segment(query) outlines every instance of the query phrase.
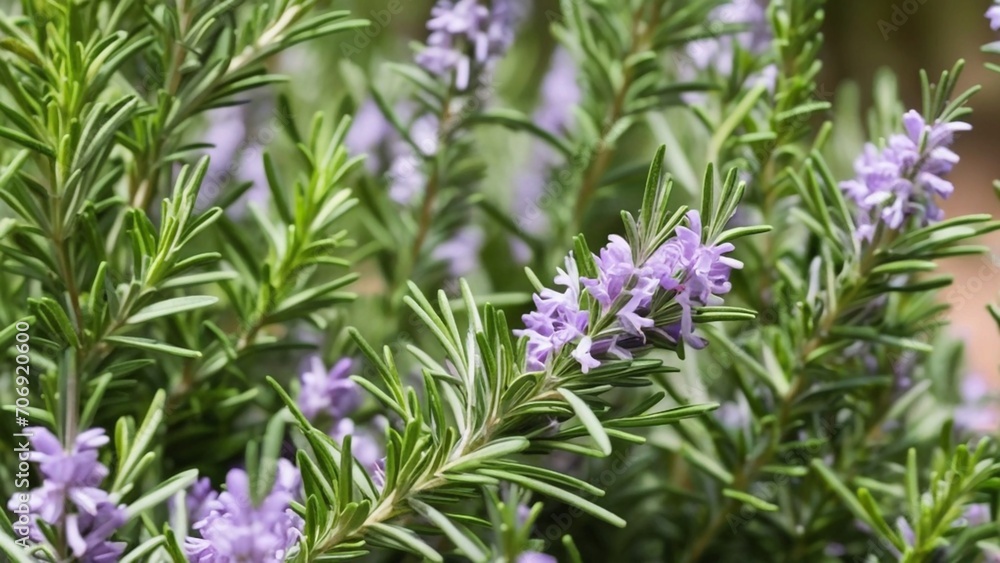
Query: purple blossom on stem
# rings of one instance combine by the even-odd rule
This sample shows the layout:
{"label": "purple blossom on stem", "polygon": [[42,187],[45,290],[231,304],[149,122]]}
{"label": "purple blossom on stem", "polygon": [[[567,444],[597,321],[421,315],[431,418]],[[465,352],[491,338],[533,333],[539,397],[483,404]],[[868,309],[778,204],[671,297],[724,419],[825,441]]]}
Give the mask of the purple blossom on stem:
{"label": "purple blossom on stem", "polygon": [[344,140],[344,144],[352,155],[365,155],[365,166],[371,172],[375,172],[383,166],[377,150],[383,142],[394,134],[394,130],[376,103],[371,99],[367,99],[357,110],[354,114],[350,129]]}
{"label": "purple blossom on stem", "polygon": [[[767,0],[731,0],[713,9],[708,16],[709,21],[717,24],[738,24],[746,26],[745,30],[735,34],[725,35],[692,41],[686,46],[685,51],[695,69],[712,69],[720,76],[730,76],[733,72],[734,52],[737,46],[752,55],[759,56],[768,50],[773,39],[773,35],[767,16]],[[776,66],[771,64],[749,78],[750,85],[764,84],[772,91],[776,81],[778,72]],[[691,67],[681,67],[682,78],[690,79],[697,74]],[[699,96],[695,94],[688,94],[684,97],[691,103],[698,102]]]}
{"label": "purple blossom on stem", "polygon": [[753,55],[759,55],[767,50],[773,37],[767,18],[766,1],[754,0],[731,0],[713,9],[707,19],[717,24],[738,24],[745,25],[747,29],[738,33],[693,41],[686,46],[686,51],[695,66],[702,69],[713,68],[721,75],[732,74],[733,51],[737,45]]}
{"label": "purple blossom on stem", "polygon": [[214,146],[205,152],[210,159],[209,167],[202,185],[200,198],[210,201],[216,199],[230,182],[249,182],[253,184],[241,197],[227,208],[227,214],[235,219],[245,218],[249,204],[264,205],[268,202],[270,195],[262,159],[263,152],[272,132],[265,127],[251,134],[247,126],[250,112],[248,104],[217,109],[208,113],[209,125],[203,136],[204,141]]}
{"label": "purple blossom on stem", "polygon": [[752,419],[752,414],[746,402],[740,400],[723,402],[715,413],[716,417],[722,426],[730,430],[742,431],[748,427]]}
{"label": "purple blossom on stem", "polygon": [[961,517],[956,521],[955,525],[979,526],[993,522],[991,507],[988,503],[977,503],[966,506]]}
{"label": "purple blossom on stem", "polygon": [[[571,354],[585,373],[601,364],[593,355],[610,354],[623,359],[631,357],[630,349],[644,344],[648,333],[657,333],[672,342],[682,341],[695,348],[705,347],[706,342],[694,334],[694,313],[697,308],[721,303],[721,296],[731,291],[729,276],[732,269],[742,267],[742,263],[725,255],[734,250],[733,244],[702,244],[700,215],[693,210],[687,216],[689,227],[679,226],[672,237],[640,264],[636,263],[629,242],[614,234],[607,244],[594,259],[599,274],[593,279],[580,277],[572,255],[566,260],[566,270],[560,270],[554,282],[567,288],[562,293],[546,288],[534,296],[536,310],[523,316],[525,328],[515,333],[528,338],[525,369],[536,371],[545,369],[547,360],[571,342],[577,343]],[[612,329],[590,335],[589,328],[601,323],[592,322],[587,311],[580,308],[581,288],[600,305],[602,316],[613,315],[615,319]],[[678,321],[657,327],[653,308],[654,295],[663,291],[680,310]]]}
{"label": "purple blossom on stem", "polygon": [[904,517],[901,516],[896,519],[896,525],[900,533],[905,544],[909,546],[915,546],[916,535],[910,524]]}
{"label": "purple blossom on stem", "polygon": [[203,142],[213,145],[205,152],[210,159],[208,170],[206,174],[205,182],[221,185],[234,175],[234,164],[246,141],[246,109],[244,105],[219,108],[206,114],[210,124],[203,135]]}
{"label": "purple blossom on stem", "polygon": [[362,399],[359,386],[349,378],[354,365],[352,358],[341,358],[328,371],[319,355],[312,355],[307,360],[307,368],[300,374],[301,386],[297,401],[299,408],[308,419],[314,420],[321,416],[326,416],[339,420],[347,416],[360,406]]}
{"label": "purple blossom on stem", "polygon": [[[188,487],[184,499],[187,518],[188,522],[192,524],[201,520],[208,516],[210,504],[218,498],[218,493],[213,490],[210,479],[204,476]],[[170,507],[174,511],[179,497],[175,497]]]}
{"label": "purple blossom on stem", "polygon": [[460,90],[466,90],[469,86],[472,76],[482,71],[489,71],[497,59],[503,55],[513,42],[516,10],[511,0],[497,0],[489,8],[475,0],[439,0],[432,9],[427,28],[430,32],[425,48],[417,54],[416,62],[433,74],[440,76],[454,73],[455,86]]}
{"label": "purple blossom on stem", "polygon": [[717,305],[722,303],[721,295],[727,294],[732,288],[729,278],[732,269],[741,269],[743,265],[741,261],[725,256],[736,248],[731,243],[715,244],[702,244],[701,239],[701,220],[698,211],[690,211],[687,215],[689,227],[679,226],[676,231],[675,237],[659,248],[650,261],[655,274],[659,278],[661,288],[668,291],[676,291],[675,299],[682,307],[682,316],[679,326],[680,336],[687,344],[695,348],[705,347],[705,341],[694,335],[693,308],[709,305]]}
{"label": "purple blossom on stem", "polygon": [[300,480],[298,470],[287,460],[279,458],[275,482],[270,492],[256,505],[252,500],[248,473],[241,469],[233,469],[227,474],[226,489],[210,502],[208,515],[194,525],[201,537],[188,537],[185,544],[185,550],[192,563],[236,563],[245,562],[276,563],[284,561],[289,552],[301,538],[304,521],[289,507],[298,492]]}
{"label": "purple blossom on stem", "polygon": [[389,182],[389,197],[398,204],[404,206],[412,204],[422,192],[427,180],[423,167],[423,158],[437,153],[439,143],[438,132],[439,126],[437,117],[432,115],[424,115],[411,122],[410,137],[419,150],[419,154],[410,143],[398,138],[391,147],[392,159],[387,175]]}
{"label": "purple blossom on stem", "polygon": [[557,132],[568,129],[573,115],[572,109],[580,103],[582,92],[577,81],[578,73],[576,62],[569,51],[562,47],[558,47],[553,53],[549,68],[541,83],[541,95],[539,104],[534,113],[534,120],[536,124],[552,132]]}
{"label": "purple blossom on stem", "polygon": [[[55,435],[45,428],[35,427],[24,430],[28,434],[34,434],[30,439],[33,448],[28,457],[29,461],[37,463],[43,479],[42,487],[32,491],[29,507],[32,518],[30,536],[34,541],[45,541],[36,519],[53,526],[64,525],[63,531],[72,555],[85,563],[94,563],[116,561],[123,551],[125,543],[108,541],[114,532],[125,523],[125,507],[114,503],[110,494],[98,487],[108,475],[108,469],[98,461],[99,449],[110,441],[102,428],[97,428],[84,431],[77,436],[70,451],[66,451]],[[7,506],[13,511],[17,506],[17,502],[13,497]]]}
{"label": "purple blossom on stem", "polygon": [[384,434],[388,422],[383,416],[377,416],[367,426],[358,426],[351,418],[345,418],[337,422],[329,434],[341,445],[346,436],[351,435],[351,453],[356,460],[371,475],[378,486],[382,486],[384,482],[384,469],[385,455],[384,450],[374,430],[379,430]]}
{"label": "purple blossom on stem", "polygon": [[[314,355],[307,358],[307,367],[300,376],[302,384],[297,401],[300,409],[306,417],[312,421],[322,419],[333,420],[328,433],[333,439],[342,444],[345,436],[352,435],[352,454],[365,469],[374,474],[377,482],[384,454],[383,449],[372,428],[357,425],[349,416],[356,411],[363,401],[360,387],[349,378],[355,362],[350,358],[343,358],[327,370],[319,356]],[[384,430],[387,421],[382,417],[376,417],[370,425]]]}
{"label": "purple blossom on stem", "polygon": [[995,4],[986,11],[985,17],[990,20],[990,27],[995,31],[1000,30],[1000,4]]}
{"label": "purple blossom on stem", "polygon": [[842,557],[847,554],[847,549],[843,544],[836,542],[830,542],[824,549],[824,554],[830,557]]}
{"label": "purple blossom on stem", "polygon": [[962,380],[960,387],[961,403],[955,408],[954,419],[956,427],[966,432],[978,435],[984,435],[995,432],[1000,426],[1000,405],[997,400],[995,394],[991,397],[990,386],[984,377],[979,374],[970,374]]}
{"label": "purple blossom on stem", "polygon": [[515,331],[515,335],[528,337],[525,369],[532,371],[542,371],[549,356],[560,351],[567,343],[584,336],[589,324],[588,312],[580,310],[581,281],[576,262],[571,255],[565,260],[566,270],[559,269],[554,283],[567,288],[561,293],[547,287],[533,296],[536,310],[523,316],[525,329]]}
{"label": "purple blossom on stem", "polygon": [[890,229],[899,230],[909,217],[916,217],[923,226],[941,220],[944,214],[935,201],[935,195],[945,199],[953,192],[954,186],[943,178],[959,161],[959,156],[949,148],[956,132],[971,130],[971,125],[963,122],[940,122],[929,123],[918,112],[911,110],[904,115],[903,122],[906,133],[893,135],[882,150],[869,143],[855,162],[856,178],[841,183],[840,187],[858,206],[856,239],[871,242],[880,221]]}
{"label": "purple blossom on stem", "polygon": [[481,228],[472,224],[461,228],[450,238],[436,246],[431,253],[431,257],[446,264],[450,276],[456,279],[467,275],[476,270],[480,262],[479,255],[483,247],[485,236]]}

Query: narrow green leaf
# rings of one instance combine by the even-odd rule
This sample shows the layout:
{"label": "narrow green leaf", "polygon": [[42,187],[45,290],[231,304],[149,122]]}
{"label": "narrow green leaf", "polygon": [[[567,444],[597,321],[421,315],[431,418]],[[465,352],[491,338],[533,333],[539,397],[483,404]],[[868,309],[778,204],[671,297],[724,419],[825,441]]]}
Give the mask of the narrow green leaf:
{"label": "narrow green leaf", "polygon": [[811,461],[811,466],[836,494],[837,494],[847,507],[857,518],[862,520],[872,527],[876,527],[876,525],[871,519],[867,511],[857,498],[835,474],[824,464],[823,460],[816,458]]}
{"label": "narrow green leaf", "polygon": [[129,324],[137,324],[161,317],[201,308],[213,305],[218,302],[218,298],[211,296],[186,296],[165,300],[146,307],[130,317],[126,322]]}
{"label": "narrow green leaf", "polygon": [[478,544],[475,536],[461,529],[446,516],[432,506],[417,499],[412,499],[408,502],[417,512],[437,526],[455,545],[465,556],[476,562],[486,562],[490,558]]}
{"label": "narrow green leaf", "polygon": [[144,511],[156,506],[168,499],[178,492],[185,489],[197,479],[199,472],[195,469],[191,469],[178,474],[163,482],[154,489],[127,506],[126,511],[126,522],[129,522]]}
{"label": "narrow green leaf", "polygon": [[760,510],[767,512],[775,512],[779,510],[778,506],[747,493],[729,488],[725,488],[723,491],[723,496],[736,500]]}
{"label": "narrow green leaf", "polygon": [[370,529],[373,533],[384,536],[406,547],[414,553],[422,556],[428,560],[439,563],[443,561],[443,557],[436,551],[411,532],[402,528],[396,526],[380,523],[370,524]]}
{"label": "narrow green leaf", "polygon": [[723,483],[727,485],[731,485],[734,479],[733,475],[723,467],[715,460],[686,443],[681,446],[680,452],[686,459]]}
{"label": "narrow green leaf", "polygon": [[151,351],[160,352],[187,358],[201,358],[200,352],[161,343],[151,339],[135,337],[121,336],[110,336],[104,339],[109,342]]}
{"label": "narrow green leaf", "polygon": [[42,154],[47,157],[51,158],[55,157],[55,153],[52,148],[45,144],[36,140],[29,136],[12,129],[4,127],[0,127],[0,136],[12,141],[22,146]]}
{"label": "narrow green leaf", "polygon": [[491,459],[503,459],[525,450],[529,447],[530,443],[528,439],[521,437],[511,437],[497,440],[464,456],[458,458],[448,464],[444,469],[457,471],[471,468]]}
{"label": "narrow green leaf", "polygon": [[496,124],[515,130],[525,131],[544,141],[568,158],[573,157],[573,150],[565,141],[534,123],[529,117],[518,111],[509,109],[500,108],[476,113],[468,118],[467,123]]}
{"label": "narrow green leaf", "polygon": [[605,456],[610,455],[612,451],[610,440],[603,426],[591,409],[583,400],[566,388],[559,388],[558,391],[567,401],[572,407],[574,412],[580,420]]}
{"label": "narrow green leaf", "polygon": [[15,540],[4,533],[0,535],[0,549],[8,555],[13,563],[34,563],[34,559],[27,554],[15,541]]}
{"label": "narrow green leaf", "polygon": [[573,506],[601,520],[620,528],[624,528],[626,524],[625,520],[605,509],[579,496],[552,485],[523,476],[505,471],[496,471],[488,469],[481,469],[479,473],[488,476],[508,481],[534,491],[551,497]]}

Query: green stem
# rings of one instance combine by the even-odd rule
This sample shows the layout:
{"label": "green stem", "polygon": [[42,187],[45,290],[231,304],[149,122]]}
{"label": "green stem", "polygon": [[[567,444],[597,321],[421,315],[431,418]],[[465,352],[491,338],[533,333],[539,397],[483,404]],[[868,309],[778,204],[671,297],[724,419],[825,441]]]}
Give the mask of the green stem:
{"label": "green stem", "polygon": [[[628,67],[625,72],[620,89],[616,91],[604,120],[601,138],[593,149],[593,155],[585,172],[580,190],[575,201],[570,232],[577,233],[587,210],[614,153],[614,147],[605,141],[606,136],[623,115],[627,96],[635,78],[633,67]],[[643,19],[644,7],[640,7],[633,15],[631,35],[634,39],[623,59],[627,60],[634,55],[648,49],[652,33],[658,25],[662,5],[658,2],[652,9],[652,14],[648,23]]]}
{"label": "green stem", "polygon": [[[454,461],[469,455],[488,445],[493,437],[501,433],[500,422],[505,417],[498,415],[487,420],[477,439],[467,443],[465,447],[456,449],[442,465],[426,472],[407,489],[395,491],[384,495],[379,499],[366,519],[354,529],[335,528],[332,534],[322,539],[312,550],[313,556],[319,556],[334,549],[344,542],[363,539],[367,528],[411,512],[406,506],[407,500],[421,493],[427,493],[450,482],[442,476],[450,469]],[[534,402],[548,400],[559,400],[560,395],[542,387],[538,392],[526,399],[508,406],[510,412],[524,405]]]}
{"label": "green stem", "polygon": [[[730,488],[744,492],[754,483],[761,468],[769,464],[777,452],[777,448],[781,443],[792,414],[792,406],[797,398],[809,388],[805,374],[806,360],[812,352],[826,344],[831,330],[844,311],[841,307],[853,300],[864,287],[864,281],[875,262],[875,249],[891,241],[892,233],[886,235],[880,230],[858,264],[858,281],[848,288],[837,300],[838,309],[830,309],[823,316],[811,339],[802,347],[796,358],[795,376],[789,389],[780,399],[780,409],[773,428],[772,439],[766,449],[756,458],[737,472]],[[691,563],[699,560],[715,538],[726,519],[738,506],[739,502],[729,498],[695,541],[690,551],[683,561]]]}

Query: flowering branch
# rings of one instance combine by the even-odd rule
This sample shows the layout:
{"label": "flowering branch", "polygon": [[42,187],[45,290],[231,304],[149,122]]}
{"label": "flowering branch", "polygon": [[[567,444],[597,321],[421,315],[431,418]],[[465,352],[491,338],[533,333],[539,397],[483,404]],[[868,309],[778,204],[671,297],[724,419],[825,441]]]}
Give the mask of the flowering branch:
{"label": "flowering branch", "polygon": [[[642,407],[616,416],[596,398],[605,389],[648,384],[645,377],[665,370],[659,362],[634,359],[652,348],[682,349],[685,343],[699,347],[705,343],[693,334],[694,322],[749,318],[749,311],[713,306],[729,288],[725,280],[731,267],[740,265],[722,256],[734,248],[728,243],[702,242],[704,233],[718,232],[726,221],[725,211],[714,210],[703,231],[696,212],[688,215],[690,228],[679,226],[684,211],[667,212],[670,184],[661,182],[662,149],[650,172],[644,205],[638,221],[624,215],[629,241],[614,236],[599,258],[591,259],[582,239],[555,281],[568,287],[564,294],[543,288],[535,298],[537,310],[527,316],[523,343],[512,342],[503,313],[488,305],[480,315],[467,285],[463,283],[463,296],[470,319],[469,333],[463,338],[443,292],[436,310],[413,285],[407,302],[448,354],[444,364],[415,348],[410,349],[423,368],[422,402],[401,381],[392,353],[379,354],[354,332],[355,339],[382,378],[382,388],[362,378],[353,378],[399,419],[401,429],[388,431],[388,456],[375,480],[352,463],[350,437],[341,445],[313,427],[296,405],[279,389],[313,449],[316,462],[304,462],[314,474],[307,482],[306,520],[315,531],[305,537],[301,558],[361,548],[359,541],[405,549],[437,561],[441,556],[416,536],[389,522],[413,510],[434,522],[463,554],[475,560],[487,560],[481,544],[456,521],[449,521],[427,505],[465,497],[467,487],[508,482],[555,497],[607,522],[623,526],[623,520],[567,489],[581,488],[596,493],[576,479],[507,459],[515,454],[565,449],[599,457],[610,454],[611,438],[642,442],[642,438],[627,432],[627,428],[666,424],[713,409],[713,405],[692,405],[651,413],[645,411],[656,401],[644,401]],[[732,174],[723,191],[728,205],[738,201],[741,190]],[[576,415],[580,425],[552,431],[550,419],[563,421]],[[581,433],[589,435],[597,449],[567,442]],[[718,240],[739,238],[746,229],[717,234]],[[332,512],[332,521],[321,516],[321,506]]]}

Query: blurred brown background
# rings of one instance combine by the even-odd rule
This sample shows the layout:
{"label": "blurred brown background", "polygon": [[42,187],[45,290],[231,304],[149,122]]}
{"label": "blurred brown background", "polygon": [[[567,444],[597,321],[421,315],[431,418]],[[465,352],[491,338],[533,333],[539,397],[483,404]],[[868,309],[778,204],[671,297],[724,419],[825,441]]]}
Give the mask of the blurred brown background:
{"label": "blurred brown background", "polygon": [[[846,79],[858,82],[866,105],[871,99],[872,77],[879,68],[888,66],[896,72],[904,100],[909,107],[918,108],[920,103],[919,70],[925,67],[933,79],[960,58],[968,61],[959,89],[981,83],[984,89],[970,102],[975,111],[969,120],[974,126],[973,131],[960,137],[955,148],[962,160],[951,178],[956,187],[955,195],[943,206],[948,216],[973,213],[990,213],[1000,218],[1000,204],[991,185],[1000,175],[1000,75],[986,69],[983,64],[988,61],[1000,64],[1000,56],[983,54],[980,50],[981,45],[1000,39],[1000,32],[993,33],[983,15],[993,0],[829,0],[826,26],[825,75],[821,82],[832,85]],[[990,255],[983,258],[958,258],[945,261],[944,269],[955,277],[954,286],[942,293],[953,304],[954,334],[968,342],[968,370],[989,376],[996,386],[1000,386],[1000,333],[986,310],[986,304],[1000,302],[1000,233],[994,233],[979,242],[990,248]]]}

